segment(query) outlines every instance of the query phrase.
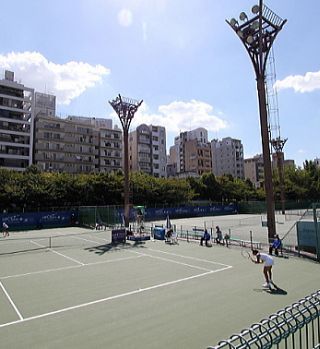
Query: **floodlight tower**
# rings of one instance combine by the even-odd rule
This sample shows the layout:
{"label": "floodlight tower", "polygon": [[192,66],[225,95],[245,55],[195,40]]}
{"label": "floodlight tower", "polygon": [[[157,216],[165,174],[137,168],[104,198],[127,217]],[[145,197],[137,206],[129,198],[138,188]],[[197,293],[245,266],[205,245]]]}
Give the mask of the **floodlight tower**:
{"label": "floodlight tower", "polygon": [[117,114],[120,120],[123,130],[124,154],[124,217],[125,227],[128,228],[129,226],[129,171],[129,166],[128,137],[130,125],[133,118],[136,112],[144,100],[139,101],[129,98],[123,97],[119,94],[114,100],[108,101]]}
{"label": "floodlight tower", "polygon": [[242,42],[249,55],[254,67],[257,83],[259,105],[260,123],[263,155],[264,167],[264,182],[266,195],[267,211],[267,215],[268,237],[271,242],[276,233],[275,214],[271,164],[270,153],[267,107],[265,84],[265,75],[267,58],[275,38],[282,28],[286,21],[282,19],[267,7],[263,4],[263,0],[259,0],[259,4],[252,7],[253,18],[249,19],[245,12],[241,12],[239,16],[241,24],[234,18],[227,22],[238,36]]}

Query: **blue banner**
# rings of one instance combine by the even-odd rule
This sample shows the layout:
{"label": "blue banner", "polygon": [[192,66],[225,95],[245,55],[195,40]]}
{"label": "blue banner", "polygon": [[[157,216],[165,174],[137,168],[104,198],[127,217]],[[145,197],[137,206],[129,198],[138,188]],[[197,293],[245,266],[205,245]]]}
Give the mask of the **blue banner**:
{"label": "blue banner", "polygon": [[37,229],[55,227],[66,227],[72,225],[72,221],[74,220],[75,214],[73,211],[58,211],[54,212],[42,212],[7,214],[1,214],[0,216],[1,226],[4,221],[9,227],[9,230],[20,230]]}
{"label": "blue banner", "polygon": [[[207,206],[187,206],[181,207],[159,208],[145,208],[144,217],[145,221],[159,220],[163,220],[168,216],[171,218],[198,217],[203,216],[224,215],[229,214],[237,214],[237,205],[233,203],[226,205],[218,204]],[[136,209],[131,207],[129,218],[130,221],[136,221]],[[123,209],[119,209],[117,213],[118,215],[118,221],[122,222],[124,213]]]}

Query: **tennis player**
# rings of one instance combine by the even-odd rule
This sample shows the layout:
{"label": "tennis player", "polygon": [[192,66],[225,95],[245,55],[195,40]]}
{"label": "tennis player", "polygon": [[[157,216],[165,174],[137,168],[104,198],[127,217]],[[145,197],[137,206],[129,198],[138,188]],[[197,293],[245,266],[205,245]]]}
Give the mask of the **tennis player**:
{"label": "tennis player", "polygon": [[263,284],[263,287],[267,287],[267,288],[271,289],[271,285],[273,284],[272,279],[272,267],[274,263],[273,257],[266,253],[261,253],[257,250],[252,250],[252,254],[256,257],[256,260],[252,258],[251,259],[254,263],[261,264],[259,263],[264,263],[263,269],[263,273],[265,278],[266,283]]}
{"label": "tennis player", "polygon": [[8,232],[9,227],[4,221],[2,226],[3,228],[3,237],[5,237],[9,236],[9,230]]}

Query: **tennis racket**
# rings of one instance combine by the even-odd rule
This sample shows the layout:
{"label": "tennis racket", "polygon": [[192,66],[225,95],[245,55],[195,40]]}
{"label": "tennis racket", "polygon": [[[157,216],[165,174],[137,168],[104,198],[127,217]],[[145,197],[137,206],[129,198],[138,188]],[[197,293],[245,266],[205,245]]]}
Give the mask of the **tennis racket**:
{"label": "tennis racket", "polygon": [[246,250],[241,250],[241,254],[243,258],[247,259],[251,259],[251,257],[250,253]]}

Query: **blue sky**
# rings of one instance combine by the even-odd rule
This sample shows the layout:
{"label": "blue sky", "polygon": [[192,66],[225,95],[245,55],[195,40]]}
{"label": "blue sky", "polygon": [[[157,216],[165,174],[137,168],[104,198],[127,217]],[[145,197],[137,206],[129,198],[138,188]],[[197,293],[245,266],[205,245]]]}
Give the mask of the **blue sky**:
{"label": "blue sky", "polygon": [[[209,132],[209,139],[228,137],[242,139],[246,158],[262,152],[255,76],[251,62],[241,42],[225,21],[245,11],[250,18],[251,8],[259,1],[249,0],[59,0],[7,1],[1,0],[1,31],[0,70],[8,69],[15,71],[15,77],[27,86],[34,87],[38,91],[57,95],[57,115],[77,115],[113,118],[115,123],[120,124],[107,101],[119,95],[145,100],[136,116],[132,128],[141,123],[164,125],[167,130],[167,147],[173,145],[173,138],[181,132],[205,126]],[[316,0],[297,1],[293,0],[269,1],[264,3],[277,14],[288,21],[274,43],[281,137],[288,139],[284,149],[286,159],[295,159],[296,165],[301,166],[304,161],[320,157],[319,141],[320,117],[320,73],[318,16],[320,12],[320,2]]]}

